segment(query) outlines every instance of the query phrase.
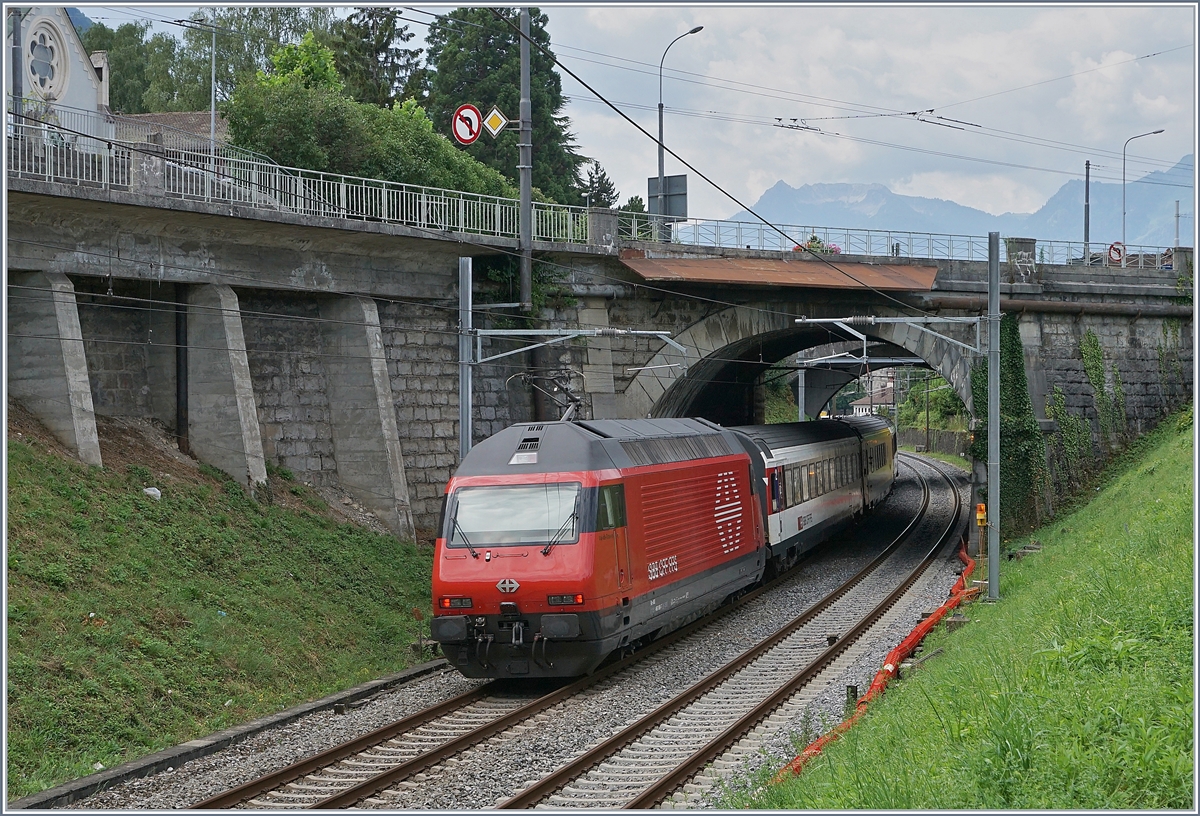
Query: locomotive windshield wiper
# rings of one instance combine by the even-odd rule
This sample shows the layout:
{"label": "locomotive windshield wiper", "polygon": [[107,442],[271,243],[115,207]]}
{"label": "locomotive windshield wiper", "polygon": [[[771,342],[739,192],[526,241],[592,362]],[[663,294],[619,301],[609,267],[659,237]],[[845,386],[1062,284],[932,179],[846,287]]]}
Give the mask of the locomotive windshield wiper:
{"label": "locomotive windshield wiper", "polygon": [[467,538],[465,533],[459,524],[456,517],[452,519],[452,525],[458,532],[472,557],[477,558],[479,557],[477,551],[472,546]]}
{"label": "locomotive windshield wiper", "polygon": [[566,532],[569,524],[573,530],[573,523],[577,520],[578,516],[577,510],[573,510],[544,548],[541,551],[543,555],[548,555],[555,544],[559,542]]}

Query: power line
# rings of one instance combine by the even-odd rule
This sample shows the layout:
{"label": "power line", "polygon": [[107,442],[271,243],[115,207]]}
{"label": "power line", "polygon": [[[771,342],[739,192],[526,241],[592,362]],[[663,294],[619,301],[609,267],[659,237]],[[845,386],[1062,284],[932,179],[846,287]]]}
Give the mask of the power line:
{"label": "power line", "polygon": [[941,110],[1014,92],[1106,69],[1193,47],[1192,43],[1187,44],[1144,55],[1119,62],[1088,69],[1057,77],[1028,84],[941,106],[934,109]]}
{"label": "power line", "polygon": [[[836,132],[800,126],[791,126],[770,121],[771,117],[759,117],[714,111],[703,111],[691,109],[666,107],[664,109],[685,117],[780,128],[799,130],[836,138],[865,141],[865,137],[858,137]],[[900,150],[987,164],[997,164],[1009,167],[1081,178],[1083,174],[1078,172],[1013,163],[964,155],[952,154],[888,142],[873,140],[868,143]],[[1191,188],[1192,184],[1180,184],[1162,181],[1153,181],[1140,178],[1128,182],[1160,186]],[[656,106],[624,102],[611,103],[624,108],[646,110],[655,110]],[[582,97],[574,101],[605,105],[604,101]],[[1093,172],[1093,178],[1118,182],[1118,177],[1104,176]],[[1083,154],[1084,149],[1073,150],[1065,147],[1054,148]],[[1092,171],[1096,170],[1099,165],[1093,164]],[[1019,139],[1007,138],[1011,141],[1023,141]],[[1049,146],[1026,142],[1038,146]],[[1006,138],[1001,135],[992,138]]]}
{"label": "power line", "polygon": [[[800,244],[796,239],[746,205],[673,150],[663,145],[649,133],[563,64],[549,51],[531,38],[522,33],[518,34],[535,47],[589,91],[600,99],[640,132],[710,184],[715,189],[767,226],[794,244]],[[928,315],[925,311],[897,299],[870,286],[826,259],[819,252],[814,255],[821,262],[878,295],[897,304],[903,309],[915,311],[922,315]],[[494,14],[515,30],[520,32],[511,22],[503,18],[496,9],[492,9]]]}

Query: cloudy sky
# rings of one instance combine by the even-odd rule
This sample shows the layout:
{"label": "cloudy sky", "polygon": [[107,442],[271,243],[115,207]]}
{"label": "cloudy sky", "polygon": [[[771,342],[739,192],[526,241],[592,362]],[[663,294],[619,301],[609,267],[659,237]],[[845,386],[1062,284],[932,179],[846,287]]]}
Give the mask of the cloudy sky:
{"label": "cloudy sky", "polygon": [[[1196,148],[1196,6],[1179,4],[1013,6],[706,4],[660,5],[542,5],[559,60],[649,132],[657,132],[658,62],[671,39],[700,24],[704,30],[675,42],[666,58],[663,87],[666,145],[747,205],[780,180],[795,187],[811,183],[882,183],[898,193],[943,198],[994,213],[1036,211],[1066,180],[1082,177],[1085,159],[1093,161],[1093,179],[1120,182],[1122,145],[1132,135],[1164,129],[1128,145],[1128,179],[1171,167]],[[581,152],[600,161],[625,197],[646,194],[646,178],[657,173],[656,145],[575,81],[564,75],[570,118]],[[689,173],[689,214],[724,218],[741,208],[718,190]],[[430,15],[413,12],[413,30],[423,38]],[[86,12],[118,21],[117,6]],[[668,155],[667,174],[687,171]],[[424,5],[416,8],[437,13],[452,7]],[[179,6],[160,15],[183,16]]]}

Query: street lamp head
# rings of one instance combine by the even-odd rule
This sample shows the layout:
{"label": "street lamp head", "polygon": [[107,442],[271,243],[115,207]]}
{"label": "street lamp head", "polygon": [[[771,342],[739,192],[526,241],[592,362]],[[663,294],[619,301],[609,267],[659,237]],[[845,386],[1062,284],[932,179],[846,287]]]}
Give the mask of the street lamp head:
{"label": "street lamp head", "polygon": [[1150,135],[1160,134],[1164,132],[1164,129],[1158,129],[1160,130],[1153,131]]}
{"label": "street lamp head", "polygon": [[698,33],[703,30],[704,26],[703,25],[697,26],[692,29],[688,32],[689,35]]}

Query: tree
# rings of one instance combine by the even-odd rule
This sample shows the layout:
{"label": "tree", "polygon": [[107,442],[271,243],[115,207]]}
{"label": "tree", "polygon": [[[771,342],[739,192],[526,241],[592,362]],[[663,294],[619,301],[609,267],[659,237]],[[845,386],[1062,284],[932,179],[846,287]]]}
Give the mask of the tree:
{"label": "tree", "polygon": [[[438,133],[449,133],[452,113],[461,103],[475,103],[485,114],[495,104],[513,121],[519,116],[520,82],[519,14],[516,9],[459,8],[432,23],[428,35],[428,65],[432,71],[427,109]],[[561,82],[552,60],[535,47],[531,47],[532,183],[557,203],[583,204],[579,170],[587,159],[576,152],[574,136],[569,132],[569,120],[561,112],[565,104]],[[463,150],[516,182],[518,158],[517,131],[508,129],[497,138],[483,137]],[[548,48],[551,39],[545,29],[548,17],[535,8],[531,9],[530,36],[534,42]]]}
{"label": "tree", "polygon": [[80,36],[85,49],[90,54],[97,51],[107,51],[109,67],[109,108],[125,113],[140,113],[147,112],[145,97],[148,85],[147,72],[147,54],[145,36],[149,28],[149,23],[134,22],[121,24],[115,31],[100,23],[93,24]]}
{"label": "tree", "polygon": [[927,405],[930,428],[947,429],[964,424],[965,407],[958,395],[941,376],[929,374],[926,379],[913,380],[906,399],[899,407],[897,417],[900,427],[924,427]]}
{"label": "tree", "polygon": [[259,71],[258,81],[274,88],[289,83],[296,82],[307,88],[322,88],[334,91],[342,91],[344,83],[335,66],[335,58],[332,50],[317,43],[313,33],[308,31],[300,43],[280,46],[270,55],[272,69],[269,75]]}
{"label": "tree", "polygon": [[[218,28],[216,36],[216,87],[218,100],[228,100],[240,82],[252,80],[258,72],[268,70],[270,54],[281,44],[299,42],[307,31],[317,32],[319,41],[325,39],[333,20],[332,9],[320,7],[291,8],[250,7],[195,11],[190,18],[193,26],[185,28],[182,42],[177,45],[172,63],[159,62],[149,81],[157,84],[155,102],[170,110],[207,110],[210,104],[213,36],[210,27],[214,22]],[[161,75],[165,68],[170,77]]]}
{"label": "tree", "polygon": [[333,54],[307,37],[301,45],[280,49],[273,55],[272,68],[239,85],[232,99],[221,107],[229,123],[231,143],[268,155],[284,166],[513,198],[518,194],[501,173],[476,161],[436,133],[427,115],[412,99],[388,109],[347,98],[335,71],[331,79],[326,71]]}
{"label": "tree", "polygon": [[612,208],[619,199],[619,192],[598,161],[593,160],[588,167],[585,194],[592,207]]}
{"label": "tree", "polygon": [[400,9],[387,7],[355,8],[354,14],[332,25],[327,45],[334,51],[339,72],[345,80],[347,93],[357,101],[387,107],[414,95],[417,89],[409,87],[409,82],[420,69],[421,50],[402,47],[415,36],[402,21]]}

